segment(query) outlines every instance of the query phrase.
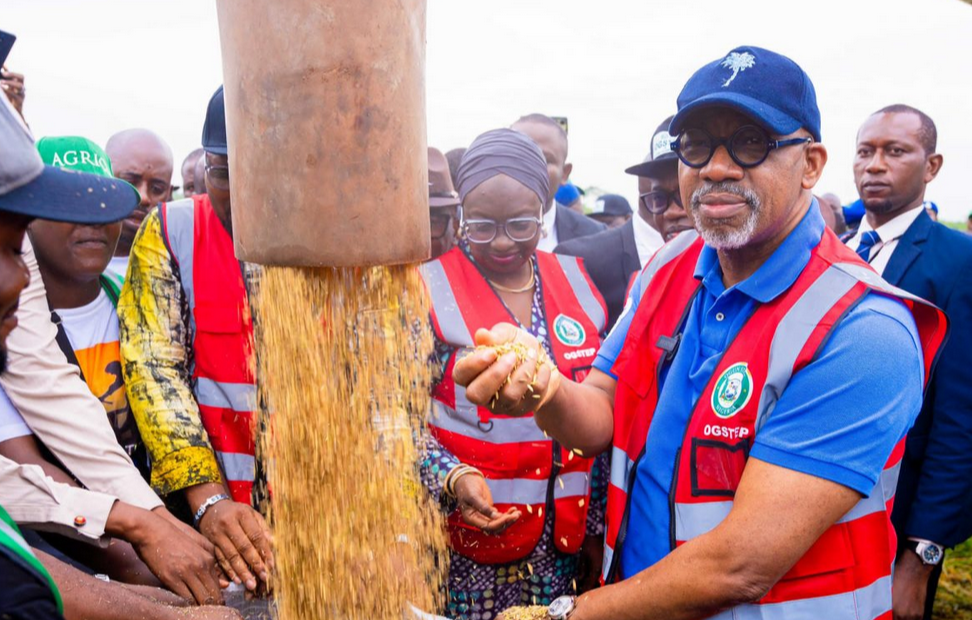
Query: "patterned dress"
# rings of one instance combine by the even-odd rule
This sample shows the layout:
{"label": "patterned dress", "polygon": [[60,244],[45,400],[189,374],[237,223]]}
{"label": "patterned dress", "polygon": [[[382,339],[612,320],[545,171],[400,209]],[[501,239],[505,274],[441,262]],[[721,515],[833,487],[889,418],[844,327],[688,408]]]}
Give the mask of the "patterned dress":
{"label": "patterned dress", "polygon": [[[579,564],[579,554],[564,554],[556,548],[553,538],[553,523],[549,516],[545,520],[543,533],[535,549],[526,557],[513,563],[496,565],[481,564],[459,554],[451,552],[446,615],[457,620],[491,620],[504,610],[514,605],[546,605],[559,596],[575,593]],[[460,463],[457,458],[444,448],[432,437],[428,437],[421,466],[422,482],[448,513],[457,507],[443,492],[443,482],[450,471]],[[587,536],[603,536],[609,470],[607,455],[603,454],[595,460],[591,478],[591,500],[586,529]],[[551,359],[553,355],[542,303],[542,283],[539,279],[539,271],[534,255],[534,269],[538,276],[538,283],[532,301],[530,327],[520,326],[540,341]],[[451,346],[437,339],[435,353],[440,375],[454,350]]]}

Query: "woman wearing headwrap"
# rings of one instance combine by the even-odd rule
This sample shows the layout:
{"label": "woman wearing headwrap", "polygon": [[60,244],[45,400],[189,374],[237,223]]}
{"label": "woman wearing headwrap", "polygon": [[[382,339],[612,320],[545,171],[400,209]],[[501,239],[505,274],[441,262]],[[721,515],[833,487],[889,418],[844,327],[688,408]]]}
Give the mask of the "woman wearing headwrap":
{"label": "woman wearing headwrap", "polygon": [[432,300],[432,325],[442,374],[432,387],[433,411],[429,421],[433,444],[423,462],[423,480],[447,510],[451,552],[447,615],[456,618],[489,620],[511,605],[546,604],[558,596],[575,591],[580,549],[587,533],[598,534],[604,515],[591,501],[591,459],[564,450],[540,430],[531,416],[517,418],[493,414],[470,403],[451,377],[456,358],[473,346],[474,332],[506,321],[526,329],[542,343],[542,350],[522,351],[526,355],[549,359],[566,376],[580,380],[591,367],[605,322],[605,306],[578,259],[536,251],[549,179],[542,151],[526,135],[505,128],[479,135],[465,154],[458,169],[462,240],[459,246],[421,268]]}

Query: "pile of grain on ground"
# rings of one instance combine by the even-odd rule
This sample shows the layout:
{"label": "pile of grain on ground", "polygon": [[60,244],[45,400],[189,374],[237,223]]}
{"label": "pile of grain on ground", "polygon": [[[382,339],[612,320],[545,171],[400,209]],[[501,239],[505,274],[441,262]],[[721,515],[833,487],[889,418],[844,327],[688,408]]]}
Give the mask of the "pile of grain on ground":
{"label": "pile of grain on ground", "polygon": [[261,394],[271,414],[272,432],[261,435],[261,447],[272,495],[270,514],[276,561],[274,588],[280,620],[401,618],[407,601],[426,611],[440,608],[445,542],[440,516],[421,490],[416,467],[415,435],[425,432],[424,417],[428,409],[430,335],[426,329],[428,309],[419,274],[412,266],[362,269],[265,268],[255,306],[259,326]]}
{"label": "pile of grain on ground", "polygon": [[504,620],[546,620],[548,617],[548,606],[532,605],[534,606],[518,606],[512,607],[503,612],[503,616]]}

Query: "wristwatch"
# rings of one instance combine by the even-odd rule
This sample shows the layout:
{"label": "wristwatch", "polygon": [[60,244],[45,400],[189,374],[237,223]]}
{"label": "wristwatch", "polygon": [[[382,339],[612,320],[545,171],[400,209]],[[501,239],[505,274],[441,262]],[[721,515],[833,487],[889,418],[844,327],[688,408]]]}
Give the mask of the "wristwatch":
{"label": "wristwatch", "polygon": [[567,620],[575,609],[576,596],[566,595],[554,599],[548,608],[547,616],[551,620]]}
{"label": "wristwatch", "polygon": [[943,548],[939,545],[933,542],[926,540],[909,538],[906,542],[906,547],[916,553],[925,565],[937,565],[942,561],[944,554]]}

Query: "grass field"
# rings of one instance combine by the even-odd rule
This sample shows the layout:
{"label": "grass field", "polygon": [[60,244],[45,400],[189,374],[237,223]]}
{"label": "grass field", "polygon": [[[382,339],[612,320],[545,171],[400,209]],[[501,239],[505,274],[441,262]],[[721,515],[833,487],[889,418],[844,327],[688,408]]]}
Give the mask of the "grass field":
{"label": "grass field", "polygon": [[957,547],[947,554],[945,564],[936,599],[935,612],[934,616],[936,620],[967,620],[972,618],[972,539]]}

